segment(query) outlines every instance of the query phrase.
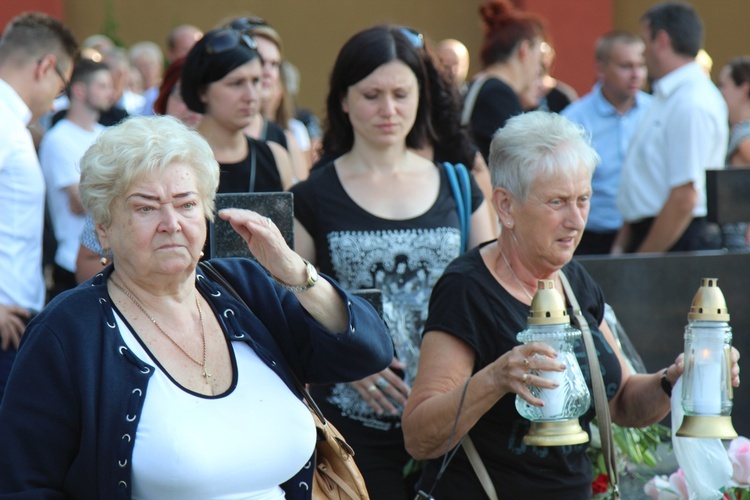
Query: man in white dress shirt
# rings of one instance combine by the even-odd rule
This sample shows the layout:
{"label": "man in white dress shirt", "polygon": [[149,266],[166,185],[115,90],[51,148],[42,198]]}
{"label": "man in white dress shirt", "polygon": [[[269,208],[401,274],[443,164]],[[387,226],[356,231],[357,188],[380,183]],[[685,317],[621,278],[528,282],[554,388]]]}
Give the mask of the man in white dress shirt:
{"label": "man in white dress shirt", "polygon": [[617,203],[626,223],[615,245],[627,252],[652,252],[687,251],[718,248],[719,240],[712,235],[712,226],[705,220],[706,212],[705,169],[723,165],[728,137],[727,107],[720,94],[695,59],[703,41],[703,25],[695,10],[685,2],[665,2],[652,7],[641,17],[641,35],[645,44],[644,54],[649,73],[654,80],[654,98],[650,109],[631,142],[623,167]]}
{"label": "man in white dress shirt", "polygon": [[78,51],[78,45],[67,27],[49,15],[37,13],[24,13],[13,19],[6,27],[0,42],[0,152],[0,399],[21,336],[30,317],[44,306],[46,290],[42,274],[42,238],[44,215],[45,183],[28,126],[52,109],[53,100],[64,91],[67,86]]}

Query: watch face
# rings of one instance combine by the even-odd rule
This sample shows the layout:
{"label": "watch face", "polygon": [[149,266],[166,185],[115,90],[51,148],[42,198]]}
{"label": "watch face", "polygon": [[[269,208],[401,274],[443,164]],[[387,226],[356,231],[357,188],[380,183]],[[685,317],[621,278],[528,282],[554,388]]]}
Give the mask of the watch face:
{"label": "watch face", "polygon": [[308,285],[311,286],[317,283],[317,282],[319,278],[317,271],[314,265],[308,262],[306,262],[306,264],[309,276],[308,281]]}

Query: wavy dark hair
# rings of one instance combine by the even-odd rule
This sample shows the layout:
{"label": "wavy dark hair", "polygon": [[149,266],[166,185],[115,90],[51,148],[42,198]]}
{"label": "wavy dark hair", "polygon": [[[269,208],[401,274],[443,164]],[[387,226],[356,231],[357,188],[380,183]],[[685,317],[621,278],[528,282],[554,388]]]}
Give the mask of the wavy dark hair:
{"label": "wavy dark hair", "polygon": [[435,161],[447,161],[453,163],[462,163],[471,170],[476,152],[466,129],[460,126],[461,100],[457,91],[438,61],[431,46],[427,46],[422,51],[425,70],[431,98],[430,115],[430,121],[434,134],[433,147]]}
{"label": "wavy dark hair", "polygon": [[420,148],[427,139],[435,141],[430,119],[431,101],[429,85],[424,84],[427,79],[424,61],[418,50],[398,26],[380,25],[362,31],[356,34],[347,41],[339,52],[330,77],[329,91],[326,102],[327,114],[323,139],[323,149],[328,155],[339,156],[351,150],[354,142],[354,132],[347,113],[342,110],[342,100],[347,94],[349,88],[365,78],[382,65],[394,61],[400,61],[410,68],[416,77],[419,88],[419,101],[414,125],[406,138],[406,145],[410,148]]}

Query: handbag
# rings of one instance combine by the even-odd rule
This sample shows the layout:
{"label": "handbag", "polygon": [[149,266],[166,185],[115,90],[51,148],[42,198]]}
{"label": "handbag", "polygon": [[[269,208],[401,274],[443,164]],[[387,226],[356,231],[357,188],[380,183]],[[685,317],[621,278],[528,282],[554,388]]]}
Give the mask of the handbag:
{"label": "handbag", "polygon": [[461,253],[464,253],[467,249],[471,217],[471,185],[468,170],[463,164],[459,163],[455,165],[444,161],[443,165],[445,169],[457,207],[458,214],[461,231]]}
{"label": "handbag", "polygon": [[[315,467],[312,492],[312,499],[317,500],[329,499],[334,500],[368,500],[369,496],[363,477],[354,460],[354,451],[337,429],[326,419],[310,394],[291,369],[289,369],[298,390],[302,395],[315,423],[317,434],[317,438],[315,450]],[[232,296],[249,309],[246,303],[233,287],[210,262],[204,261],[199,264],[205,274],[225,288]]]}
{"label": "handbag", "polygon": [[[612,428],[612,423],[603,379],[590,328],[582,313],[572,288],[564,273],[561,269],[559,274],[565,294],[574,311],[574,318],[582,334],[590,369],[595,408],[605,464],[613,494],[611,498],[620,499],[619,478],[616,462],[616,451]],[[494,486],[484,465],[470,438],[467,433],[462,443],[466,454],[488,497],[492,500],[497,500],[498,496]]]}
{"label": "handbag", "polygon": [[582,334],[589,365],[592,385],[595,408],[605,466],[613,492],[612,498],[620,500],[619,477],[616,459],[616,449],[612,429],[612,422],[602,374],[589,325],[583,315],[570,283],[561,269],[559,275],[566,296],[574,312],[574,318]]}

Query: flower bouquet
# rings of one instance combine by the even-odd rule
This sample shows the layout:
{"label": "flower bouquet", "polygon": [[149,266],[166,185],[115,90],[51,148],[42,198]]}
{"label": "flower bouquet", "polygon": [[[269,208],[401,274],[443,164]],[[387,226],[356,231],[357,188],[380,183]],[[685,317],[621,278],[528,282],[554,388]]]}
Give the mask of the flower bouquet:
{"label": "flower bouquet", "polygon": [[[635,466],[643,466],[654,467],[659,463],[660,458],[657,452],[659,447],[668,442],[670,435],[669,428],[660,424],[656,424],[642,428],[625,428],[613,424],[612,427],[618,461],[618,470],[621,475],[625,474],[635,476]],[[588,451],[594,470],[594,481],[592,485],[593,499],[602,500],[610,498],[611,492],[600,441],[598,429],[592,422],[591,441]],[[646,482],[645,475],[642,482]]]}
{"label": "flower bouquet", "polygon": [[[744,437],[738,437],[731,441],[727,451],[733,470],[733,474],[729,483],[722,488],[723,497],[717,497],[729,500],[750,500],[750,440]],[[645,485],[644,490],[647,495],[654,500],[689,500],[689,496],[686,479],[683,470],[679,469],[668,476],[655,476]]]}

